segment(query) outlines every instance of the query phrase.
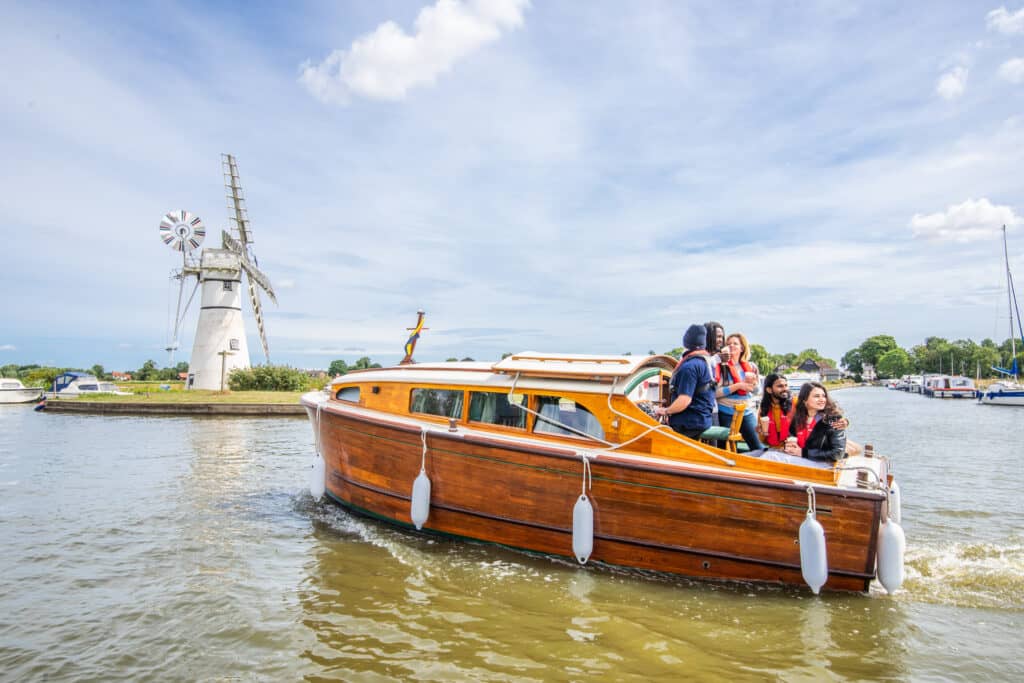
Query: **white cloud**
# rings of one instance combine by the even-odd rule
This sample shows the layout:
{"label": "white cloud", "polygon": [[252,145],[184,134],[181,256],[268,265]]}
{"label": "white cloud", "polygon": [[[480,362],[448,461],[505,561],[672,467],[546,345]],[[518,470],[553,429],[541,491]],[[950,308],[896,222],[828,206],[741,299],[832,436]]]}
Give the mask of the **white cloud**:
{"label": "white cloud", "polygon": [[280,279],[276,284],[277,289],[290,289],[294,288],[296,284],[294,279]]}
{"label": "white cloud", "polygon": [[936,93],[947,100],[952,100],[963,95],[965,89],[968,76],[968,71],[966,67],[958,66],[941,76],[936,85]]}
{"label": "white cloud", "polygon": [[1004,34],[1024,34],[1024,8],[1014,12],[1009,12],[1004,6],[989,12],[987,16],[987,25],[989,29],[997,31]]}
{"label": "white cloud", "polygon": [[411,36],[392,21],[384,22],[369,34],[355,40],[348,50],[336,50],[319,64],[304,63],[299,81],[316,97],[325,102],[346,102],[351,94],[382,100],[402,100],[411,88],[434,83],[438,76],[450,70],[457,62],[485,45],[498,39],[503,31],[517,28],[523,24],[523,12],[529,5],[529,0],[438,0],[435,4],[421,10],[415,21],[415,31]]}
{"label": "white cloud", "polygon": [[11,344],[3,344],[5,345],[0,345],[0,351],[13,351],[17,350],[15,346]]}
{"label": "white cloud", "polygon": [[986,197],[978,200],[970,199],[958,205],[950,205],[946,211],[929,214],[915,214],[909,223],[915,237],[938,241],[969,242],[989,238],[997,234],[1003,225],[1012,226],[1020,224],[1022,220],[1011,207],[993,205]]}
{"label": "white cloud", "polygon": [[1014,58],[1003,63],[999,68],[998,73],[1003,79],[1015,84],[1024,83],[1024,58]]}

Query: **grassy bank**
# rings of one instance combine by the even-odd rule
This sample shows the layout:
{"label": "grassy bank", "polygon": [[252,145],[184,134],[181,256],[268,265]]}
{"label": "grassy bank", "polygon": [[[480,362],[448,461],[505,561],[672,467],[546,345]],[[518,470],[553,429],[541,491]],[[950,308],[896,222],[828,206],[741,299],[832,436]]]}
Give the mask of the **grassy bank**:
{"label": "grassy bank", "polygon": [[[140,390],[134,387],[125,386],[124,389],[136,392],[129,395],[91,394],[80,400],[91,402],[188,404],[211,403],[229,404],[234,403],[269,404],[297,404],[303,392],[248,391],[226,392],[199,390],[184,391],[180,390]],[[61,398],[60,401],[75,401],[80,399],[68,398]]]}

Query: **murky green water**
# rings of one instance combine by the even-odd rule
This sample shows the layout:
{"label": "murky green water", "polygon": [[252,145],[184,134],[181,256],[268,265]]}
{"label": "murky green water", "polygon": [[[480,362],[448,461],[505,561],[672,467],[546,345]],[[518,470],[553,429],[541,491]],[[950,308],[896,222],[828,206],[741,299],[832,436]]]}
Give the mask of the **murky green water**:
{"label": "murky green water", "polygon": [[330,504],[315,505],[303,489],[313,438],[305,420],[92,417],[34,413],[26,407],[0,407],[0,680],[594,680],[1024,680],[1024,510],[1018,429],[1024,410],[934,400],[878,389],[854,389],[836,394],[853,419],[852,437],[894,454],[904,496],[904,525],[908,538],[908,581],[900,594],[811,596],[807,591],[705,583],[573,564],[488,546],[416,535],[350,515]]}

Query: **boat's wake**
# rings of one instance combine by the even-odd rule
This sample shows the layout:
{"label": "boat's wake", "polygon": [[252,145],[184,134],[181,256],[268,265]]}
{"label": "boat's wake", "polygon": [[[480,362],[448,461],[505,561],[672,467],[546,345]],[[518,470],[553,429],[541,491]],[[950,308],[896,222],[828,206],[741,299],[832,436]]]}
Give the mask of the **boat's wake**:
{"label": "boat's wake", "polygon": [[909,546],[907,552],[906,577],[903,594],[913,599],[962,607],[1024,610],[1024,545],[1016,538],[1005,544],[981,543],[955,543],[938,546]]}

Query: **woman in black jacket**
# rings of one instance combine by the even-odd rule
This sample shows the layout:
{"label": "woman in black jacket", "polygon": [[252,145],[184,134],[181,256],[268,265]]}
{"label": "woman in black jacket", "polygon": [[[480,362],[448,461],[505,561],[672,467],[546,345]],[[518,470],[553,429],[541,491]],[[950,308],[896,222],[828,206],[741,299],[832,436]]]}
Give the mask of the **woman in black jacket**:
{"label": "woman in black jacket", "polygon": [[786,453],[811,460],[829,463],[839,461],[845,457],[846,443],[846,435],[843,428],[846,424],[837,405],[829,396],[825,387],[817,382],[808,382],[801,387],[790,425],[791,438],[787,440],[785,447]]}

